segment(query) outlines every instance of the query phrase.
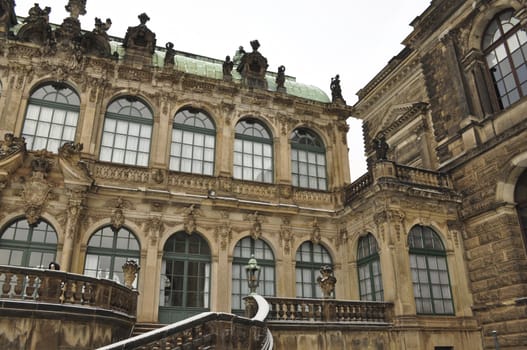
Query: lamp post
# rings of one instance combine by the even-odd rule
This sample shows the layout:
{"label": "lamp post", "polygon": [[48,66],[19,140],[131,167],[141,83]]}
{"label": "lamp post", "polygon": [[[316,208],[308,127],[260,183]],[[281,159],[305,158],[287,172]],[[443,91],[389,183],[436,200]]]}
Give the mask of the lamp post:
{"label": "lamp post", "polygon": [[257,261],[254,257],[254,255],[251,255],[251,257],[248,262],[248,263],[245,267],[247,280],[250,293],[250,295],[252,295],[256,294],[256,289],[259,285],[259,281],[261,270],[259,265],[258,267]]}

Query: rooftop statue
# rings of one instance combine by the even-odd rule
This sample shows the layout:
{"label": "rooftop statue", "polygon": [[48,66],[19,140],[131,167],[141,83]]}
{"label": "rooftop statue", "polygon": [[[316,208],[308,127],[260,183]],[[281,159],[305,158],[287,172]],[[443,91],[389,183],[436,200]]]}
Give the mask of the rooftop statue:
{"label": "rooftop statue", "polygon": [[111,19],[107,19],[104,23],[100,18],[95,18],[94,28],[92,32],[87,32],[81,37],[80,42],[81,49],[84,54],[97,56],[102,57],[111,57],[111,48],[109,42],[109,37],[107,33],[112,24]]}
{"label": "rooftop statue", "polygon": [[236,52],[233,58],[233,61],[234,65],[238,66],[240,63],[242,58],[246,53],[243,47],[244,46],[239,46],[239,48]]}
{"label": "rooftop statue", "polygon": [[331,89],[332,98],[332,102],[338,102],[345,103],[345,101],[342,96],[342,94],[339,75],[338,74],[333,78],[331,78],[330,91]]}
{"label": "rooftop statue", "polygon": [[232,72],[234,65],[233,61],[231,61],[230,56],[226,56],[225,61],[224,61],[222,66],[223,70],[223,76],[224,80],[231,80],[232,78]]}
{"label": "rooftop statue", "polygon": [[176,50],[174,50],[174,44],[171,42],[167,42],[165,46],[166,50],[164,60],[164,67],[173,67],[175,64],[175,58]]}
{"label": "rooftop statue", "polygon": [[266,89],[267,87],[267,81],[265,80],[265,76],[268,66],[267,60],[258,50],[260,45],[257,39],[250,42],[253,52],[249,53],[244,53],[236,70],[241,74],[243,85],[253,88],[255,87]]}
{"label": "rooftop statue", "polygon": [[17,36],[20,41],[30,42],[41,45],[51,44],[52,38],[51,26],[49,24],[49,14],[51,11],[51,7],[46,7],[42,10],[37,2],[28,12],[28,17],[24,21],[23,25],[18,32]]}
{"label": "rooftop statue", "polygon": [[284,87],[285,81],[285,66],[282,65],[278,67],[278,73],[276,77],[275,81],[277,85],[277,90],[280,91],[284,91],[285,89],[285,85]]}
{"label": "rooftop statue", "polygon": [[138,17],[140,21],[140,25],[133,27],[128,27],[128,29],[123,42],[123,46],[127,49],[134,49],[151,55],[154,54],[156,42],[156,35],[146,26],[146,22],[150,20],[150,19],[146,13],[141,13]]}
{"label": "rooftop statue", "polygon": [[376,160],[380,161],[381,160],[387,160],[387,153],[389,149],[389,146],[384,135],[381,135],[376,137],[373,141],[374,148],[376,153]]}
{"label": "rooftop statue", "polygon": [[12,27],[18,23],[17,21],[16,14],[14,10],[15,4],[14,0],[0,0],[0,32],[6,32]]}

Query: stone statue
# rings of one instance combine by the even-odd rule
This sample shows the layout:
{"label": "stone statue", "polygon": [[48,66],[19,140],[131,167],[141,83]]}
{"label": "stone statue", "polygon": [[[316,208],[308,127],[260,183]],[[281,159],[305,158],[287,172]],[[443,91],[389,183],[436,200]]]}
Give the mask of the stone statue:
{"label": "stone statue", "polygon": [[176,50],[174,50],[174,44],[171,42],[167,42],[165,46],[166,50],[164,61],[164,67],[173,67],[175,64],[175,58]]}
{"label": "stone statue", "polygon": [[239,46],[239,48],[236,52],[233,58],[233,61],[234,65],[238,66],[240,63],[242,59],[242,58],[246,53],[243,47],[244,46]]}
{"label": "stone statue", "polygon": [[154,54],[156,45],[156,35],[146,26],[146,22],[150,20],[150,19],[146,13],[142,13],[138,17],[140,21],[140,25],[133,27],[128,27],[122,46],[126,49],[125,56],[125,60],[145,65],[152,65],[152,55]]}
{"label": "stone statue", "polygon": [[124,283],[126,287],[132,289],[136,276],[140,269],[140,268],[136,261],[134,260],[127,260],[123,266],[122,267],[124,275]]}
{"label": "stone statue", "polygon": [[332,102],[340,102],[345,103],[345,101],[342,96],[342,94],[339,75],[338,74],[333,78],[331,78],[330,91],[331,89],[332,98]]}
{"label": "stone statue", "polygon": [[277,85],[277,90],[280,91],[284,91],[285,89],[285,85],[284,87],[285,81],[285,66],[282,65],[278,67],[278,73],[275,81]]}
{"label": "stone statue", "polygon": [[52,39],[52,32],[51,27],[49,24],[49,14],[51,11],[51,7],[46,7],[42,10],[37,2],[28,12],[28,17],[24,21],[24,23],[17,33],[18,38],[20,41],[31,42],[40,45],[46,45],[51,43]]}
{"label": "stone statue", "polygon": [[14,10],[15,4],[14,0],[0,0],[0,31],[8,32],[10,28],[14,26],[18,23],[17,21],[16,14]]}
{"label": "stone statue", "polygon": [[226,56],[225,60],[223,63],[223,75],[224,79],[227,78],[226,80],[228,80],[229,77],[232,77],[232,72],[234,65],[233,61],[231,61],[230,56]]}
{"label": "stone statue", "polygon": [[326,299],[330,298],[335,289],[336,279],[333,274],[333,268],[328,265],[323,265],[320,269],[321,276],[317,277],[317,281],[323,293],[323,297]]}
{"label": "stone statue", "polygon": [[389,146],[384,135],[380,135],[373,140],[373,143],[376,154],[376,160],[387,160],[387,153],[389,149]]}

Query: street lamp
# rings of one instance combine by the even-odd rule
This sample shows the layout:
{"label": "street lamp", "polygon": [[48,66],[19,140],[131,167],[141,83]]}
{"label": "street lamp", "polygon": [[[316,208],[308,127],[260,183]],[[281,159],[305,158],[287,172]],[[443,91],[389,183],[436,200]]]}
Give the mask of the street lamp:
{"label": "street lamp", "polygon": [[245,267],[248,285],[250,293],[250,295],[252,295],[256,294],[256,289],[259,285],[259,281],[261,270],[259,265],[258,267],[257,261],[254,257],[254,255],[251,255],[251,257],[248,262],[248,263]]}

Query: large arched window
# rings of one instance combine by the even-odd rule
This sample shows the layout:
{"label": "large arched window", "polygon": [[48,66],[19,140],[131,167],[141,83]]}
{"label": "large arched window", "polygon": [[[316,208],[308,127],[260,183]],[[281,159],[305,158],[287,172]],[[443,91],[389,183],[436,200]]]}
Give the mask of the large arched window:
{"label": "large arched window", "polygon": [[517,101],[522,97],[527,95],[527,32],[522,28],[519,20],[513,16],[513,10],[508,10],[501,13],[494,18],[486,29],[483,39],[483,49],[486,56],[487,65],[490,70],[495,86],[496,91],[501,108],[506,108]]}
{"label": "large arched window", "polygon": [[[122,267],[127,260],[135,260],[139,265],[140,255],[140,247],[139,242],[133,233],[122,226],[119,230],[114,230],[108,226],[99,230],[92,235],[88,243],[84,270],[84,274],[92,277],[110,279],[122,284],[124,284],[124,276]],[[137,278],[134,282],[134,288],[137,288]]]}
{"label": "large arched window", "polygon": [[234,158],[233,162],[234,166],[233,172],[234,178],[243,180],[264,182],[269,183],[273,183],[273,156],[272,137],[265,127],[255,119],[247,118],[238,122],[235,129]]}
{"label": "large arched window", "polygon": [[310,240],[302,244],[298,249],[296,253],[296,296],[299,298],[322,298],[323,294],[321,289],[318,285],[317,279],[320,275],[320,268],[324,265],[332,265],[332,260],[328,251],[321,244],[313,244]]}
{"label": "large arched window", "polygon": [[202,312],[209,310],[210,298],[210,282],[211,256],[210,249],[206,241],[197,232],[189,235],[185,232],[178,232],[169,238],[165,244],[163,251],[160,286],[159,323],[172,323]]}
{"label": "large arched window", "polygon": [[379,250],[377,242],[372,234],[368,233],[367,235],[359,239],[358,250],[357,254],[358,258],[357,264],[358,268],[359,279],[360,299],[362,300],[377,301],[383,301],[383,289],[379,255]]}
{"label": "large arched window", "polygon": [[212,121],[206,114],[201,111],[193,109],[184,109],[176,114],[173,125],[171,149],[170,154],[170,170],[207,175],[213,175],[214,168],[215,148],[215,127]]}
{"label": "large arched window", "polygon": [[125,97],[113,101],[108,107],[106,113],[100,152],[100,160],[105,161],[130,165],[144,166],[148,166],[153,120],[153,115],[151,110],[143,102],[136,98],[130,97]]}
{"label": "large arched window", "polygon": [[293,131],[291,138],[291,155],[292,185],[294,186],[319,190],[327,190],[325,147],[320,137],[309,129],[300,128]]}
{"label": "large arched window", "polygon": [[446,254],[443,244],[439,236],[431,228],[424,226],[416,225],[410,231],[408,239],[408,243],[410,256],[410,265],[411,269],[416,310],[418,314],[454,314],[454,310],[449,278],[447,263]]}
{"label": "large arched window", "polygon": [[256,259],[258,264],[261,268],[260,281],[257,293],[264,296],[275,296],[275,266],[274,255],[269,245],[261,239],[255,240],[250,237],[246,237],[238,241],[234,249],[232,268],[232,310],[236,313],[243,313],[244,307],[243,297],[249,295],[249,291],[248,286],[245,267],[252,255]]}
{"label": "large arched window", "polygon": [[27,220],[23,219],[14,222],[5,229],[0,238],[0,265],[8,265],[37,268],[40,267],[48,267],[49,263],[55,261],[57,245],[57,235],[53,227],[44,221],[40,221],[35,225],[30,225]]}
{"label": "large arched window", "polygon": [[45,85],[39,88],[31,94],[26,112],[22,135],[25,139],[28,150],[36,150],[45,149],[51,152],[57,153],[59,148],[66,142],[74,141],[79,114],[80,106],[80,100],[78,94],[65,84],[54,83]]}

